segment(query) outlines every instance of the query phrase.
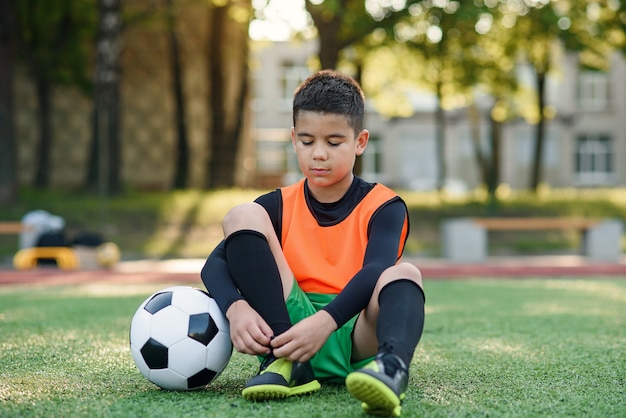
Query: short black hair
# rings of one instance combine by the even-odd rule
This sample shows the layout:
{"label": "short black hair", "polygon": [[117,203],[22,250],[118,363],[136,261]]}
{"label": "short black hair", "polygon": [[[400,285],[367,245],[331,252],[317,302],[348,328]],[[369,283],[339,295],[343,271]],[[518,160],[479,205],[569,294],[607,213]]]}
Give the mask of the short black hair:
{"label": "short black hair", "polygon": [[300,111],[309,111],[336,114],[346,117],[348,123],[353,129],[356,134],[363,129],[364,109],[364,94],[359,84],[352,77],[334,70],[323,70],[313,74],[301,83],[295,92],[293,102],[293,121],[294,127]]}

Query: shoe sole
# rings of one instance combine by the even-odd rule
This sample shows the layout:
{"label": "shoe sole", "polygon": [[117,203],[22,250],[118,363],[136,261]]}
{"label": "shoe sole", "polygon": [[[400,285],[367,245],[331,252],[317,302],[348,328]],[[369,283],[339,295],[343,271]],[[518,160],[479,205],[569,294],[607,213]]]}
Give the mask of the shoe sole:
{"label": "shoe sole", "polygon": [[378,379],[365,373],[353,372],[346,377],[346,386],[351,395],[362,402],[362,407],[364,411],[372,415],[385,416],[401,416],[401,400],[404,396],[404,393],[399,397],[386,385]]}
{"label": "shoe sole", "polygon": [[307,395],[316,392],[322,387],[317,380],[315,380],[308,383],[294,387],[290,387],[279,385],[257,385],[246,388],[242,391],[242,394],[245,399],[253,401],[278,400],[293,396]]}

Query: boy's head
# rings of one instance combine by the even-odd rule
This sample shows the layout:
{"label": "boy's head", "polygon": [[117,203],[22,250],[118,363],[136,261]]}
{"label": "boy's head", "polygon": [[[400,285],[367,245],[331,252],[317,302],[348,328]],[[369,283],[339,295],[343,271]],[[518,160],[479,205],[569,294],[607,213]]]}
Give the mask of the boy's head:
{"label": "boy's head", "polygon": [[364,109],[364,94],[358,83],[351,77],[333,70],[322,70],[308,77],[296,90],[293,101],[293,124],[296,124],[300,111],[308,111],[337,114],[345,117],[349,125],[356,134],[363,129]]}

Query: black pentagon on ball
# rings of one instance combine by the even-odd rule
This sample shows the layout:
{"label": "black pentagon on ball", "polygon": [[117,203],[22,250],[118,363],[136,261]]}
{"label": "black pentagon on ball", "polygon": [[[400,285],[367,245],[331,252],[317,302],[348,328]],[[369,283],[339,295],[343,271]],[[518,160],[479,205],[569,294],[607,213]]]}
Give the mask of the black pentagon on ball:
{"label": "black pentagon on ball", "polygon": [[188,336],[193,339],[205,345],[205,346],[209,344],[218,332],[218,328],[211,317],[209,313],[202,313],[189,316]]}
{"label": "black pentagon on ball", "polygon": [[207,385],[212,381],[216,374],[216,372],[208,369],[203,369],[203,370],[188,378],[187,381],[187,385],[188,389],[194,389],[203,387]]}
{"label": "black pentagon on ball", "polygon": [[143,346],[140,351],[143,358],[150,369],[164,369],[168,367],[168,348],[151,337]]}
{"label": "black pentagon on ball", "polygon": [[149,301],[145,304],[144,309],[150,313],[154,314],[164,308],[171,305],[172,298],[173,292],[167,291],[168,292],[163,292],[155,294]]}

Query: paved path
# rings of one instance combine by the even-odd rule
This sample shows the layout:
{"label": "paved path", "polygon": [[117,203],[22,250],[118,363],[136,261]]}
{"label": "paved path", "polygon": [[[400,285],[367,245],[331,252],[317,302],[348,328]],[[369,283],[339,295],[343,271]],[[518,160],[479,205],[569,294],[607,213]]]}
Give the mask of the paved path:
{"label": "paved path", "polygon": [[[523,257],[491,258],[480,264],[457,264],[448,262],[442,259],[425,259],[413,258],[407,260],[414,263],[421,269],[424,279],[449,279],[499,277],[578,277],[583,276],[626,278],[626,256],[620,263],[594,263],[577,256],[546,256],[542,257]],[[0,269],[0,285],[38,284],[43,285],[68,285],[95,282],[122,283],[200,283],[199,273],[204,263],[201,259],[154,261],[148,260],[123,262],[111,269],[65,271],[52,267],[39,268],[26,271],[17,271],[6,266]]]}

